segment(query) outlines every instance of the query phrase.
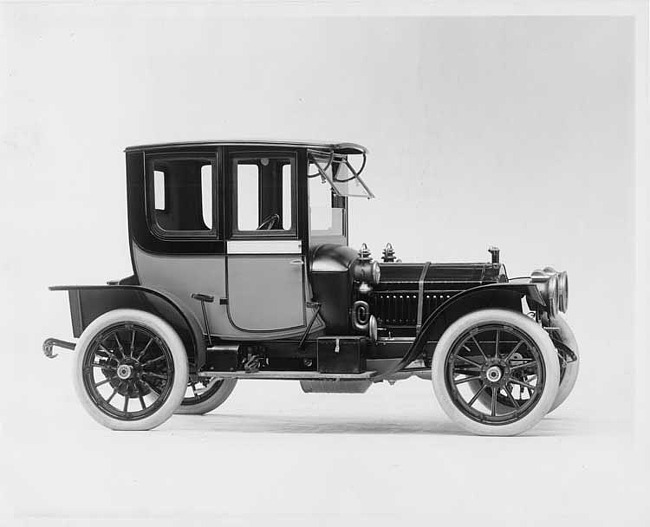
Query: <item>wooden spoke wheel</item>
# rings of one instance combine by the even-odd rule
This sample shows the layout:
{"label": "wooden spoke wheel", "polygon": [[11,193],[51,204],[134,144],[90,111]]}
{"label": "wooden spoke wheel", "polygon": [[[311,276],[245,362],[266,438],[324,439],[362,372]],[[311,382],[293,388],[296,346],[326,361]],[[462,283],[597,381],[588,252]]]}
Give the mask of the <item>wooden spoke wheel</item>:
{"label": "wooden spoke wheel", "polygon": [[182,342],[174,330],[164,321],[151,313],[135,310],[122,309],[109,312],[99,317],[87,327],[78,342],[75,369],[75,386],[82,403],[91,416],[103,425],[116,430],[146,430],[159,425],[172,415],[183,399],[188,373],[186,353]]}
{"label": "wooden spoke wheel", "polygon": [[442,336],[434,352],[432,364],[432,378],[436,394],[445,412],[457,423],[473,433],[489,435],[513,435],[524,432],[536,424],[550,410],[558,391],[560,367],[556,351],[550,339],[539,324],[519,313],[503,310],[482,310],[465,316],[452,324]]}

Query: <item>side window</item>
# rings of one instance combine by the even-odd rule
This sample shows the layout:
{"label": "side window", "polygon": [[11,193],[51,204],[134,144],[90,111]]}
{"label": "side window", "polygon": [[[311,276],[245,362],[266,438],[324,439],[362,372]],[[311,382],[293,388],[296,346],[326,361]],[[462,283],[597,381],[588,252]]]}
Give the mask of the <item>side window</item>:
{"label": "side window", "polygon": [[[330,185],[322,178],[318,176],[309,178],[309,193],[310,229],[318,231],[328,231],[332,226],[332,208],[331,204],[332,198],[332,191]],[[315,170],[310,166],[310,170]]]}
{"label": "side window", "polygon": [[[309,197],[309,224],[310,234],[312,237],[337,236],[335,237],[345,236],[345,215],[346,203],[345,198],[335,196],[329,183],[323,178],[317,175],[314,177],[310,177],[308,181]],[[317,174],[318,170],[313,164],[309,164],[309,174]]]}
{"label": "side window", "polygon": [[213,165],[210,158],[165,158],[148,160],[147,169],[147,179],[149,219],[152,231],[160,237],[189,236],[210,236],[215,234],[217,215],[213,204],[214,188]]}
{"label": "side window", "polygon": [[257,229],[259,222],[259,178],[260,172],[258,164],[254,163],[237,163],[237,219],[236,228],[240,231],[248,231]]}
{"label": "side window", "polygon": [[295,234],[295,160],[291,157],[261,156],[259,157],[242,157],[233,159],[232,168],[234,194],[233,221],[233,235],[280,235]]}

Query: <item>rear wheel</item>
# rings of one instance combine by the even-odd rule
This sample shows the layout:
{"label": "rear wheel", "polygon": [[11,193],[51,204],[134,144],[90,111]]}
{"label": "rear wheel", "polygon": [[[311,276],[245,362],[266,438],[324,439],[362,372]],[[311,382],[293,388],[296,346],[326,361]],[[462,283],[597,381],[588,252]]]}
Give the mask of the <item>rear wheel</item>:
{"label": "rear wheel", "polygon": [[176,411],[177,414],[201,415],[209,412],[220,406],[231,394],[237,383],[237,379],[220,379],[216,378],[200,377],[198,381],[191,381],[188,383],[186,393],[181,405]]}
{"label": "rear wheel", "polygon": [[433,354],[432,367],[432,378],[434,390],[443,409],[454,422],[471,432],[482,435],[515,435],[526,431],[538,423],[550,409],[554,402],[558,391],[560,368],[556,351],[550,338],[538,324],[522,314],[506,310],[490,309],[469,314],[454,322],[443,334]]}
{"label": "rear wheel", "polygon": [[104,314],[93,321],[82,334],[76,346],[76,359],[74,373],[75,389],[84,408],[98,423],[115,430],[147,430],[158,426],[170,417],[181,403],[184,395],[188,376],[188,366],[186,352],[182,342],[178,335],[168,323],[151,313],[129,309],[119,309]]}

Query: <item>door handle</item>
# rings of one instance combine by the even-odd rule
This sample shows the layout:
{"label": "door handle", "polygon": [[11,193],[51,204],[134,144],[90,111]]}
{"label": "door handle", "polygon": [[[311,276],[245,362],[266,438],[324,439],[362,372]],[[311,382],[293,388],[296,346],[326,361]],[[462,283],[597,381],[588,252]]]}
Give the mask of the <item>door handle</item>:
{"label": "door handle", "polygon": [[303,260],[301,259],[294,259],[289,262],[290,265],[298,265],[302,266],[303,264]]}

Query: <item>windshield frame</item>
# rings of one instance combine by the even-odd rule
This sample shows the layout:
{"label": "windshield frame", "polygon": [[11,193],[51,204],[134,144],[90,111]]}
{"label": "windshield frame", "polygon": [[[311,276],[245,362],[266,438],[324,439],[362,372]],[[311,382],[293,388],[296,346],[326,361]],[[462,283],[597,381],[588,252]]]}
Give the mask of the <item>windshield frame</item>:
{"label": "windshield frame", "polygon": [[[333,150],[325,151],[311,149],[307,149],[308,161],[314,164],[317,168],[318,172],[314,174],[307,174],[308,179],[319,176],[327,181],[335,194],[342,197],[363,197],[369,199],[375,198],[375,196],[361,176],[366,164],[366,151],[358,153],[364,157],[361,166],[358,170],[353,167],[348,158],[348,153],[338,152]],[[345,192],[340,189],[337,184],[343,184],[355,180],[361,185],[365,193],[363,194]],[[353,174],[345,179],[338,179],[340,171],[345,166]],[[335,164],[338,166],[335,174],[333,168]],[[331,174],[327,172],[332,167]],[[326,162],[324,165],[321,164],[322,160]]]}

